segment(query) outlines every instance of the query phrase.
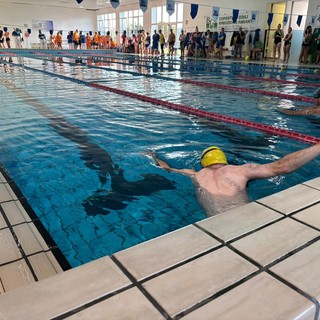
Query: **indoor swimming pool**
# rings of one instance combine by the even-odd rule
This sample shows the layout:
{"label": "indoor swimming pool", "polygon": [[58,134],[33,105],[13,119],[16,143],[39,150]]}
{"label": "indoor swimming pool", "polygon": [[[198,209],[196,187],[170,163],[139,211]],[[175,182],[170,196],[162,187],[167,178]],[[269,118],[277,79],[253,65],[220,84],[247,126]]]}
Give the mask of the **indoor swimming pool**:
{"label": "indoor swimming pool", "polygon": [[[319,136],[320,116],[298,117],[287,116],[279,112],[279,108],[303,107],[309,105],[314,93],[319,87],[319,77],[300,70],[261,67],[257,69],[224,63],[197,70],[186,62],[129,58],[124,56],[103,58],[86,56],[77,58],[71,57],[28,57],[13,58],[13,63],[3,62],[0,66],[1,108],[0,131],[1,164],[11,177],[69,262],[74,267],[132,246],[206,218],[206,214],[197,202],[193,185],[188,177],[165,171],[158,167],[148,153],[153,150],[173,167],[200,169],[199,158],[203,149],[211,145],[218,145],[225,151],[230,164],[264,163],[276,160],[291,152],[307,147],[309,144],[276,134],[271,135],[264,132],[221,121],[211,121],[91,86],[96,84],[177,104],[239,118],[317,137]],[[250,198],[255,200],[319,176],[320,159],[318,159],[289,175],[251,182],[248,187]],[[240,92],[237,88],[245,88],[283,94],[283,98],[261,93]],[[209,87],[205,83],[225,85],[228,89]],[[184,81],[190,80],[199,81],[199,86]]]}

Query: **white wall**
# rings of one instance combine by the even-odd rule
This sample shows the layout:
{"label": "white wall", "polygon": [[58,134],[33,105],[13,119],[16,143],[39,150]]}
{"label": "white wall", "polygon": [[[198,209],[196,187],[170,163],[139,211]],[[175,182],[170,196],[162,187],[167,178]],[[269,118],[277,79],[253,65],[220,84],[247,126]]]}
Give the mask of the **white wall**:
{"label": "white wall", "polygon": [[[96,12],[79,9],[73,9],[53,7],[6,4],[0,4],[0,27],[8,27],[9,32],[11,33],[14,27],[18,27],[22,29],[23,33],[29,28],[31,28],[32,32],[29,39],[29,43],[39,43],[38,36],[38,29],[32,29],[32,20],[53,20],[54,26],[54,31],[63,30],[63,38],[65,41],[68,31],[77,29],[85,31],[96,31],[97,26],[96,17]],[[49,31],[44,31],[48,40],[49,36]],[[29,27],[25,27],[26,24]]]}

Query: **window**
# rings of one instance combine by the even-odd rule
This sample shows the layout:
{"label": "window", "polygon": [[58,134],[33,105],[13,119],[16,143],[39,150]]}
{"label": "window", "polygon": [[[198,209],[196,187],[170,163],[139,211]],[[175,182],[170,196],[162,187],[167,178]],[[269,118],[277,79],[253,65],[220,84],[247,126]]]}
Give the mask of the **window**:
{"label": "window", "polygon": [[97,17],[98,31],[103,35],[105,35],[109,30],[111,37],[115,37],[116,33],[116,14],[114,13],[107,13],[109,14],[99,15]]}
{"label": "window", "polygon": [[161,29],[166,39],[167,39],[171,28],[176,35],[176,43],[178,43],[179,36],[183,27],[183,3],[175,3],[175,11],[170,17],[166,10],[166,6],[157,7],[153,7],[151,13],[151,31],[153,35],[154,30],[159,30]]}
{"label": "window", "polygon": [[137,34],[138,30],[142,30],[143,28],[143,14],[142,10],[138,9],[140,10],[134,10],[130,11],[120,12],[119,17],[120,34],[122,34],[124,30],[127,34],[129,36],[133,34]]}

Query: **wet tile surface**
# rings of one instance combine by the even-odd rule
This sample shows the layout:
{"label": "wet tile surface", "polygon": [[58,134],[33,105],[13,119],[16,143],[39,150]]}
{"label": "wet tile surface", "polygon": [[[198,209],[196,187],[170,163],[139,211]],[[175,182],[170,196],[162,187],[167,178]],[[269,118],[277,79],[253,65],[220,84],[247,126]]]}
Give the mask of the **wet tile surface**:
{"label": "wet tile surface", "polygon": [[[1,281],[3,285],[5,292],[7,292],[18,288],[23,287],[35,282],[35,280],[29,268],[24,259],[20,259],[19,261],[12,262],[8,264],[0,266]],[[0,297],[1,302],[2,297]],[[3,310],[5,309],[0,309]],[[0,314],[1,316],[1,311]]]}
{"label": "wet tile surface", "polygon": [[280,218],[284,216],[280,214],[255,202],[253,202],[238,208],[234,209],[227,212],[202,221],[197,223],[197,224],[211,233],[224,241],[228,241],[233,239],[266,224]]}
{"label": "wet tile surface", "polygon": [[4,183],[2,184],[0,184],[0,203],[6,201],[17,200],[17,198],[16,196],[9,185],[10,184]]}
{"label": "wet tile surface", "polygon": [[[130,281],[126,277],[111,260],[107,257],[95,261],[43,280],[26,287],[20,288],[14,291],[10,291],[1,296],[0,301],[0,310],[4,319],[48,319],[73,309],[102,296],[129,285]],[[17,308],[17,303],[23,301],[24,307]],[[37,306],[35,309],[35,301]]]}
{"label": "wet tile surface", "polygon": [[0,229],[7,228],[8,227],[6,222],[5,221],[1,212],[0,213]]}
{"label": "wet tile surface", "polygon": [[320,303],[320,241],[318,241],[301,251],[295,254],[288,258],[271,268],[272,271],[279,275],[286,280],[310,295],[310,296],[315,297]]}
{"label": "wet tile surface", "polygon": [[304,225],[289,218],[286,218],[264,229],[258,231],[233,243],[232,246],[237,249],[263,266],[264,266],[283,256],[293,250],[320,235],[320,232],[314,230]]}
{"label": "wet tile surface", "polygon": [[144,288],[151,294],[168,313],[172,316],[190,307],[230,285],[257,270],[257,268],[227,248],[222,248],[175,269],[143,284]]}
{"label": "wet tile surface", "polygon": [[12,226],[13,225],[26,222],[30,222],[31,220],[19,201],[9,201],[11,202],[2,203],[1,205],[6,214],[7,217]]}
{"label": "wet tile surface", "polygon": [[309,186],[320,190],[320,178],[316,178],[311,180],[310,180],[302,184]]}
{"label": "wet tile surface", "polygon": [[165,319],[160,313],[147,299],[137,288],[133,288],[126,291],[108,299],[102,302],[76,314],[66,319],[83,320],[91,319],[100,320],[106,320],[104,319],[113,320],[158,320]]}
{"label": "wet tile surface", "polygon": [[5,229],[0,230],[0,246],[1,250],[0,259],[0,265],[16,260],[20,259],[22,256],[20,250],[19,250],[11,232],[8,227]]}
{"label": "wet tile surface", "polygon": [[320,201],[320,191],[309,187],[305,185],[298,185],[278,193],[258,200],[258,202],[267,205],[267,206],[276,210],[284,214],[289,214],[293,212]]}
{"label": "wet tile surface", "polygon": [[266,273],[262,273],[237,287],[220,297],[183,318],[186,320],[210,320],[214,319],[225,320],[233,320],[237,319],[254,320],[297,319],[314,319],[315,313],[315,306],[307,299],[275,279]]}
{"label": "wet tile surface", "polygon": [[28,255],[45,250],[49,250],[48,246],[47,245],[43,239],[38,231],[33,224],[24,223],[17,226],[13,227],[13,230],[20,244],[26,255]]}
{"label": "wet tile surface", "polygon": [[310,225],[320,230],[320,203],[301,211],[293,216],[293,217]]}
{"label": "wet tile surface", "polygon": [[193,256],[220,245],[220,243],[194,226],[190,226],[174,232],[126,250],[120,252],[114,255],[136,279],[141,279],[172,266]]}
{"label": "wet tile surface", "polygon": [[52,253],[50,251],[48,252],[44,252],[33,255],[28,257],[29,260],[34,271],[36,275],[39,280],[47,278],[59,273],[63,272],[63,271],[60,266],[56,261]]}

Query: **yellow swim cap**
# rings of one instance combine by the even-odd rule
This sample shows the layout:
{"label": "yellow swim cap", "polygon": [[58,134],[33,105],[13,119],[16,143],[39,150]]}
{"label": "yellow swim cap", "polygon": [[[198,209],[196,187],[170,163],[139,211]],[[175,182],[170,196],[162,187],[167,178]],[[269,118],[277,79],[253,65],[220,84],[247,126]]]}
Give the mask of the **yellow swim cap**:
{"label": "yellow swim cap", "polygon": [[218,147],[214,146],[211,146],[203,151],[200,160],[203,167],[207,167],[214,164],[227,164],[227,161],[226,156],[222,150]]}

